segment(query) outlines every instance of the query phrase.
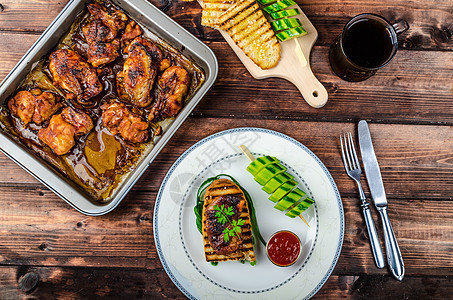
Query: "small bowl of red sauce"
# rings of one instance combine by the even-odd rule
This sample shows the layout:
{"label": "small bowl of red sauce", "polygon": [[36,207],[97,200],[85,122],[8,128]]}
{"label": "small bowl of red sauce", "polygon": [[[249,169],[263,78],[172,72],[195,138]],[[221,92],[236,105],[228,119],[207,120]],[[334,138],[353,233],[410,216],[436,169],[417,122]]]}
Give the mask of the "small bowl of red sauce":
{"label": "small bowl of red sauce", "polygon": [[300,256],[301,252],[301,244],[300,240],[297,235],[290,231],[286,230],[282,230],[277,232],[272,235],[267,243],[266,248],[267,255],[271,262],[276,265],[281,267],[285,267],[293,265],[297,261]]}

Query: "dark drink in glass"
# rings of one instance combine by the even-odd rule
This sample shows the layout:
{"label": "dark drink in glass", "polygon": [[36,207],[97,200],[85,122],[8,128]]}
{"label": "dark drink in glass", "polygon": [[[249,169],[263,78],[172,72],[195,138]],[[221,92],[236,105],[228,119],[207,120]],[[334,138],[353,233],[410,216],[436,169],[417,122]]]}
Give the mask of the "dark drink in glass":
{"label": "dark drink in glass", "polygon": [[396,53],[398,47],[397,38],[397,34],[408,29],[408,25],[404,20],[392,25],[386,19],[380,16],[372,14],[361,14],[351,19],[345,26],[342,33],[336,39],[330,48],[329,57],[331,67],[334,72],[341,78],[348,81],[362,81],[374,75],[378,69],[382,68],[390,62]]}

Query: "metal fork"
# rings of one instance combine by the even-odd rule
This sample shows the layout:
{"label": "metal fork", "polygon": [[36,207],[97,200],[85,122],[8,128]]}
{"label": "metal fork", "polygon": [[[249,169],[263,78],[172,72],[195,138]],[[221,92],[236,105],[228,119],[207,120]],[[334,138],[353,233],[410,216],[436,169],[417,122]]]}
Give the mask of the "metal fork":
{"label": "metal fork", "polygon": [[362,204],[361,204],[370,240],[375,262],[378,268],[383,268],[385,264],[382,249],[381,249],[379,240],[374,222],[372,218],[370,209],[368,204],[360,182],[361,170],[360,164],[357,156],[352,137],[352,135],[349,131],[347,134],[340,136],[341,152],[344,165],[348,176],[352,178],[357,184],[359,192],[360,197]]}

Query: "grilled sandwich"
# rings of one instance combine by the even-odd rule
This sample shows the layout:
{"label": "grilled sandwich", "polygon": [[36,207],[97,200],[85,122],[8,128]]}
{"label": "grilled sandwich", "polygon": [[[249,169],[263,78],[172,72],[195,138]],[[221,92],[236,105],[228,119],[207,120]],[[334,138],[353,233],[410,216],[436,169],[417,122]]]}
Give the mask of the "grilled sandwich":
{"label": "grilled sandwich", "polygon": [[[207,262],[216,262],[241,260],[256,261],[252,239],[252,229],[249,208],[243,192],[238,186],[228,179],[217,179],[206,190],[204,201],[202,217],[202,229],[204,244],[205,257]],[[231,223],[234,220],[238,221],[239,219],[243,220],[243,224],[240,228],[240,232],[235,233],[232,237],[225,238],[225,229],[231,229]],[[223,223],[219,221],[218,209],[223,206],[225,210],[229,209],[231,215],[228,216],[229,221]]]}
{"label": "grilled sandwich", "polygon": [[227,32],[235,42],[253,62],[263,69],[268,69],[276,66],[280,58],[281,49],[274,32],[255,0],[245,0],[233,3],[219,18],[219,27]]}
{"label": "grilled sandwich", "polygon": [[231,6],[237,1],[235,0],[203,0],[202,9],[203,7],[202,14],[201,24],[205,26],[211,27],[219,30],[219,19],[222,14]]}

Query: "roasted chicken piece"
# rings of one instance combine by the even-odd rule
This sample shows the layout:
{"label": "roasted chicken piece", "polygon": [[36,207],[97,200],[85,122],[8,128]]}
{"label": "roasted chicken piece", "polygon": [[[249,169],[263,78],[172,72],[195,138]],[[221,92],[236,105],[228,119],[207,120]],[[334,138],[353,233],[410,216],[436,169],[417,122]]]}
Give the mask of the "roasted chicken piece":
{"label": "roasted chicken piece", "polygon": [[113,61],[118,57],[119,53],[118,51],[120,47],[120,43],[118,40],[114,40],[111,42],[93,42],[89,44],[88,53],[88,62],[92,64],[95,68],[96,67],[109,63]]}
{"label": "roasted chicken piece", "polygon": [[62,114],[57,114],[59,115],[55,115],[51,118],[49,126],[46,128],[40,129],[38,133],[38,137],[54,151],[58,155],[62,155],[70,151],[70,150],[75,144],[74,136],[75,132],[75,127],[63,120]]}
{"label": "roasted chicken piece", "polygon": [[140,36],[135,38],[128,47],[125,48],[124,53],[129,53],[132,49],[138,45],[145,47],[146,51],[153,59],[157,66],[159,64],[162,59],[163,55],[162,52],[158,46],[150,40],[146,38]]}
{"label": "roasted chicken piece", "polygon": [[54,115],[51,119],[48,127],[40,129],[38,133],[38,137],[54,151],[58,155],[62,155],[68,153],[75,144],[74,137],[86,134],[93,128],[93,123],[91,119],[87,114],[78,112],[71,108],[68,107],[63,110],[61,114]]}
{"label": "roasted chicken piece", "polygon": [[8,104],[9,108],[13,114],[21,119],[24,124],[30,123],[32,119],[35,112],[35,98],[30,92],[26,91],[19,91],[13,98],[9,100]]}
{"label": "roasted chicken piece", "polygon": [[118,39],[114,39],[115,36],[112,30],[107,26],[99,19],[93,19],[93,20],[82,26],[82,31],[87,42],[89,47],[87,52],[88,58],[88,62],[92,64],[95,68],[96,67],[109,63],[113,61],[118,57],[119,53],[120,43]]}
{"label": "roasted chicken piece", "polygon": [[108,7],[101,5],[97,3],[89,4],[88,3],[87,7],[90,13],[96,18],[102,21],[102,23],[109,27],[109,28],[115,38],[119,30],[125,28],[125,23],[128,19],[126,15],[120,10],[115,8],[111,5]]}
{"label": "roasted chicken piece", "polygon": [[171,66],[171,63],[169,59],[165,58],[163,59],[162,59],[159,65],[159,71],[162,72]]}
{"label": "roasted chicken piece", "polygon": [[165,58],[163,58],[163,54],[159,47],[154,43],[150,40],[142,37],[136,37],[131,43],[125,50],[125,54],[129,51],[130,47],[134,47],[134,44],[139,44],[143,45],[148,53],[152,58],[154,63],[159,71],[163,71],[167,68],[170,67],[170,63],[169,59]]}
{"label": "roasted chicken piece", "polygon": [[62,104],[58,102],[56,96],[49,92],[43,92],[39,89],[34,89],[30,91],[19,91],[13,98],[9,100],[8,105],[9,108],[13,114],[20,118],[25,125],[32,121],[38,125],[40,125],[47,120],[60,108]]}
{"label": "roasted chicken piece", "polygon": [[142,30],[139,25],[135,23],[136,22],[132,20],[127,24],[124,32],[121,38],[121,43],[122,41],[123,45],[127,45],[129,41],[134,39],[140,35],[141,35],[142,31]]}
{"label": "roasted chicken piece", "polygon": [[156,102],[149,115],[148,120],[151,121],[157,118],[166,118],[175,116],[179,112],[183,105],[183,98],[188,92],[190,81],[190,75],[183,67],[177,66],[172,66],[165,70],[163,74],[159,77],[158,83],[161,91]]}
{"label": "roasted chicken piece", "polygon": [[162,58],[162,52],[156,45],[149,40],[141,37],[137,37],[122,51],[128,55],[124,63],[122,71],[117,74],[117,84],[118,94],[121,100],[130,102],[139,107],[146,107],[151,103],[152,99],[150,95],[156,76],[158,67]]}
{"label": "roasted chicken piece", "polygon": [[88,22],[82,26],[82,31],[85,38],[88,43],[99,41],[100,42],[108,42],[112,41],[115,37],[114,32],[106,25],[99,19],[94,18],[94,19]]}
{"label": "roasted chicken piece", "polygon": [[102,116],[102,122],[105,127],[113,134],[119,134],[125,140],[134,143],[141,143],[147,141],[149,138],[148,123],[142,120],[141,117],[134,114],[122,103],[114,103],[110,104],[106,103],[100,107],[103,111]]}
{"label": "roasted chicken piece", "polygon": [[43,92],[39,89],[35,89],[30,92],[35,96],[35,112],[33,115],[33,122],[39,125],[45,121],[49,120],[54,113],[62,106],[62,102],[57,102],[57,97],[59,101],[60,96],[56,96],[49,92]]}
{"label": "roasted chicken piece", "polygon": [[75,128],[75,135],[78,136],[83,135],[89,133],[94,126],[93,123],[92,119],[86,113],[80,112],[75,111],[72,107],[68,107],[63,110],[61,114],[64,120]]}
{"label": "roasted chicken piece", "polygon": [[78,102],[82,103],[99,94],[103,89],[102,85],[97,77],[96,70],[87,63],[80,55],[73,51],[68,49],[61,49],[54,52],[50,55],[50,60],[49,69],[53,77],[54,84],[70,92],[66,96],[69,98],[77,98]]}
{"label": "roasted chicken piece", "polygon": [[115,39],[118,29],[112,28],[107,25],[99,18],[96,15],[93,19],[82,26],[82,32],[89,46],[87,53],[89,63],[96,67],[109,63],[115,60],[119,55],[120,42],[119,39]]}
{"label": "roasted chicken piece", "polygon": [[[202,231],[204,243],[205,257],[208,262],[217,261],[244,260],[255,261],[255,254],[253,249],[252,234],[252,225],[251,225],[249,208],[243,192],[238,186],[229,179],[222,178],[214,181],[207,187],[204,199],[202,215]],[[233,222],[240,219],[242,220],[239,228],[233,229]],[[222,213],[218,210],[224,207],[223,220],[222,222]],[[224,211],[229,211],[227,216]]]}
{"label": "roasted chicken piece", "polygon": [[245,202],[244,198],[237,195],[223,195],[219,197],[207,207],[205,211],[206,217],[206,233],[209,239],[210,245],[216,254],[227,254],[233,252],[239,248],[239,246],[242,242],[242,232],[237,232],[232,237],[228,237],[228,242],[225,241],[224,236],[227,233],[223,232],[226,228],[230,229],[231,225],[227,223],[223,224],[218,223],[216,215],[218,211],[215,208],[215,206],[220,207],[224,206],[227,209],[231,207],[233,215],[230,217],[230,221],[238,221],[243,206]]}

